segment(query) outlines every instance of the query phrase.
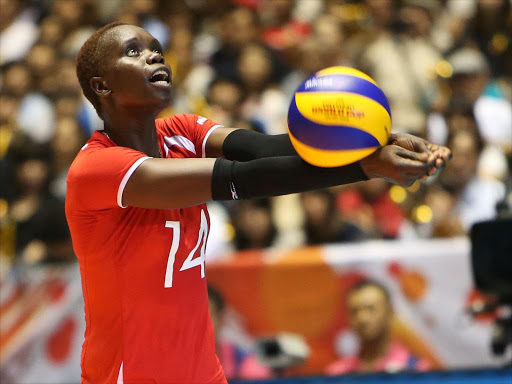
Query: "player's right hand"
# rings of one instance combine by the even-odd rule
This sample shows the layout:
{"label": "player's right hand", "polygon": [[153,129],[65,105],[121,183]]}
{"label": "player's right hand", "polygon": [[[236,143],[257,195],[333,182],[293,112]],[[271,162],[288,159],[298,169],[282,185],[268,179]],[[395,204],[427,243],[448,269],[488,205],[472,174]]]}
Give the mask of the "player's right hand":
{"label": "player's right hand", "polygon": [[424,179],[440,170],[444,169],[447,163],[452,157],[450,149],[441,145],[434,144],[424,139],[414,135],[403,133],[396,134],[392,134],[387,144],[393,144],[414,152],[421,153],[426,153],[435,156],[436,160],[433,168],[429,170],[428,174],[422,176],[420,179]]}
{"label": "player's right hand", "polygon": [[378,149],[371,155],[361,160],[360,163],[362,169],[370,179],[378,177],[403,186],[409,186],[422,177],[433,175],[437,171],[436,164],[438,157],[432,153],[412,151],[395,144],[389,144]]}

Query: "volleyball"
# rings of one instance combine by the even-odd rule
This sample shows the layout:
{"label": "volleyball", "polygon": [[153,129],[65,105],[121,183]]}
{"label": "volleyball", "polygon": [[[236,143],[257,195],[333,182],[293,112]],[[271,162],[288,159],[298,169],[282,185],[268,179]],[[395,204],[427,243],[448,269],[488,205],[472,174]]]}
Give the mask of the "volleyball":
{"label": "volleyball", "polygon": [[349,67],[337,66],[324,69],[307,78],[295,92],[290,105],[288,115],[288,125],[290,139],[296,151],[307,162],[318,167],[333,167],[346,165],[362,159],[387,143],[391,132],[391,116],[389,104],[384,93],[372,78],[360,71]]}

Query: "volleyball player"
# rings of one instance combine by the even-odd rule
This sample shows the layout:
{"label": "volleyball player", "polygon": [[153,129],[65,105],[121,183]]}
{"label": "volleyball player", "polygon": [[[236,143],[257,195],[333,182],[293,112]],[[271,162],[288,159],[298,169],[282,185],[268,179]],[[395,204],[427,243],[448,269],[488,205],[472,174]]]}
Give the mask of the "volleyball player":
{"label": "volleyball player", "polygon": [[382,177],[405,185],[436,171],[448,158],[449,150],[408,135],[393,136],[391,143],[362,161],[340,168],[326,169],[310,166],[298,157],[286,135],[268,136],[247,131],[224,128],[206,118],[190,114],[176,115],[170,118],[155,119],[159,112],[170,103],[172,90],[171,70],[164,61],[161,44],[142,28],[113,22],[98,30],[82,47],[77,58],[77,75],[84,93],[104,121],[104,131],[96,131],[78,154],[69,171],[66,210],[74,247],[80,265],[87,323],[82,355],[82,384],[122,383],[200,384],[209,383],[227,383],[215,352],[214,331],[209,317],[205,265],[205,251],[210,223],[205,203],[210,200],[246,199],[287,194],[359,181],[374,177]]}

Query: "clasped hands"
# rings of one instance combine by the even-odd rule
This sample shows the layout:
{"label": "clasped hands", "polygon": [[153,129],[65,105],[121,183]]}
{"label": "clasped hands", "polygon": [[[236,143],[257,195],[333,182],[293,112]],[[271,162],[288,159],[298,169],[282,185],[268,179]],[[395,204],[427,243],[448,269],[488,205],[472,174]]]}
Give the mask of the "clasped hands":
{"label": "clasped hands", "polygon": [[374,153],[360,161],[361,167],[369,178],[383,178],[395,184],[405,186],[409,186],[419,179],[422,180],[433,175],[439,170],[443,169],[448,161],[452,158],[450,149],[444,146],[434,144],[416,136],[408,134],[392,134],[387,145],[377,149]]}

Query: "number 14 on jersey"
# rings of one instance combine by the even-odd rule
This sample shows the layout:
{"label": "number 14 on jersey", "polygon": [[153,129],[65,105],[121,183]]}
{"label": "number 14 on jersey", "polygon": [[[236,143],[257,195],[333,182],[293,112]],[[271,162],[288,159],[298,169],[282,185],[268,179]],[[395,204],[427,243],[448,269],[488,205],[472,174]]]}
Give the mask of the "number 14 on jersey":
{"label": "number 14 on jersey", "polygon": [[[205,255],[208,232],[208,224],[204,210],[201,210],[201,219],[197,242],[195,246],[191,251],[179,270],[182,271],[193,268],[197,266],[201,266],[201,278],[205,278]],[[173,278],[174,266],[176,254],[179,248],[180,236],[180,221],[166,221],[165,226],[167,228],[171,228],[173,232],[172,242],[167,263],[164,286],[166,288],[171,288],[173,283]],[[200,256],[194,259],[194,255],[200,246]]]}

